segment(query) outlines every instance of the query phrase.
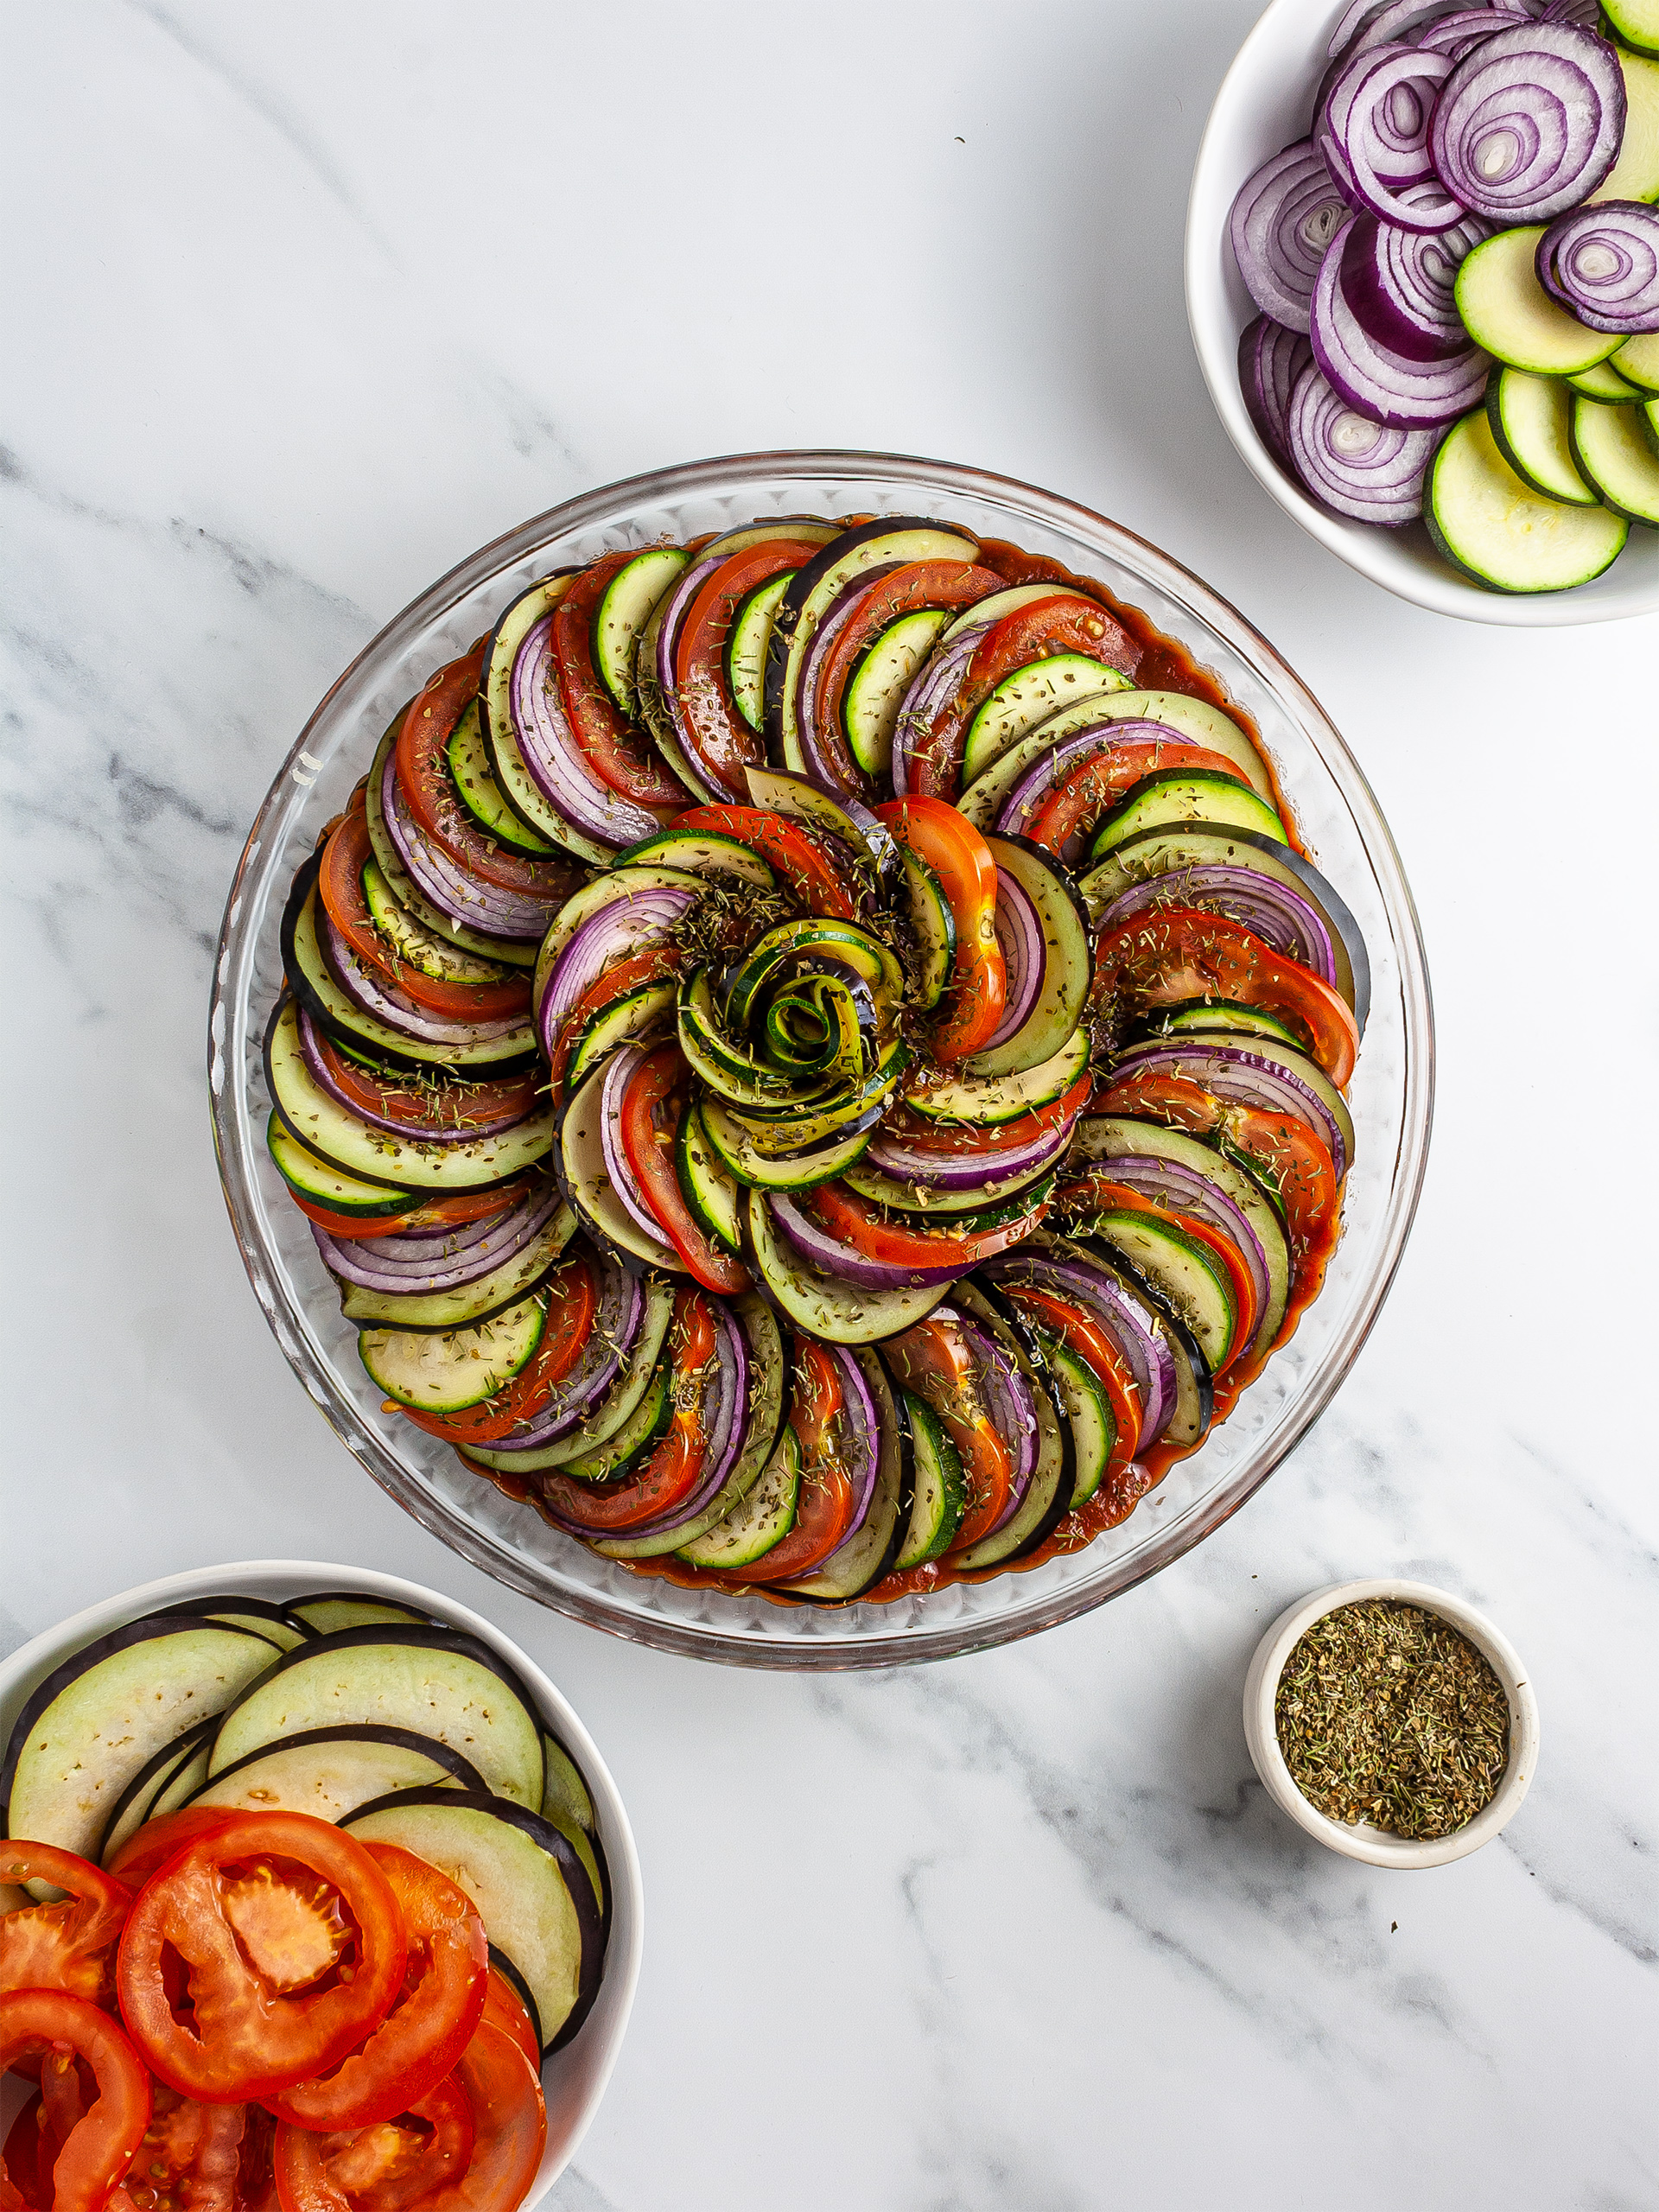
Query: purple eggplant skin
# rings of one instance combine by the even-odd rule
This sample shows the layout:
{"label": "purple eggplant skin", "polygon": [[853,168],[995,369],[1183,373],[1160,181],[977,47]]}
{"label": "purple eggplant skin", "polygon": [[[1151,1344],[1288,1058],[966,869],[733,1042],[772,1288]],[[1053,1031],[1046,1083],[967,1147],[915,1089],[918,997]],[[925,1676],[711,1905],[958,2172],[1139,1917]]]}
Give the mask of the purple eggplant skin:
{"label": "purple eggplant skin", "polygon": [[[13,1727],[0,1768],[0,1808],[9,1804],[17,1760],[36,1721],[59,1695],[93,1666],[133,1645],[180,1633],[207,1629],[226,1634],[245,1635],[257,1642],[253,1631],[230,1624],[188,1614],[148,1617],[125,1624],[91,1642],[51,1672],[29,1697]],[[279,1662],[283,1654],[272,1643],[273,1661]],[[270,1669],[256,1681],[267,1679]]]}
{"label": "purple eggplant skin", "polygon": [[215,1788],[232,1776],[279,1752],[308,1746],[341,1742],[365,1742],[391,1745],[420,1751],[454,1777],[467,1792],[490,1795],[482,1776],[462,1754],[414,1730],[364,1722],[305,1731],[276,1738],[219,1770],[203,1788]]}
{"label": "purple eggplant skin", "polygon": [[[545,2050],[538,2008],[527,1982],[516,1964],[493,1942],[487,1946],[489,1966],[508,1983],[524,2007],[537,2046]],[[607,1893],[609,1889],[608,1869],[601,1857],[601,1870]]]}
{"label": "purple eggplant skin", "polygon": [[923,529],[945,530],[969,539],[972,532],[928,517],[893,515],[851,527],[828,542],[814,558],[798,570],[776,611],[769,638],[763,684],[762,732],[770,761],[783,767],[780,749],[786,675],[791,642],[804,607],[823,577],[836,563],[857,547],[896,532]]}
{"label": "purple eggplant skin", "polygon": [[[188,1601],[161,1609],[143,1618],[153,1619],[213,1617],[228,1612],[268,1620],[310,1641],[318,1632],[308,1624],[291,1616],[286,1605],[268,1600],[230,1592]],[[219,1621],[219,1625],[240,1625]],[[341,1592],[340,1596],[362,1594]]]}
{"label": "purple eggplant skin", "polygon": [[270,1680],[271,1675],[344,1649],[379,1644],[450,1651],[467,1656],[495,1675],[506,1686],[535,1723],[539,1734],[543,1729],[536,1700],[515,1669],[490,1646],[463,1630],[443,1625],[426,1627],[394,1624],[382,1624],[336,1631],[282,1655],[276,1665],[248,1686],[219,1716],[221,1723],[227,1721],[251,1694]]}
{"label": "purple eggplant skin", "polygon": [[1003,1568],[1039,1549],[1070,1510],[1077,1484],[1075,1444],[1070,1417],[1035,1332],[1015,1305],[996,1284],[976,1274],[955,1294],[960,1298],[964,1287],[978,1305],[964,1300],[964,1308],[982,1327],[990,1330],[1034,1389],[1042,1390],[1053,1412],[1061,1441],[1062,1465],[1054,1496],[1034,1529],[1017,1548],[997,1564]]}
{"label": "purple eggplant skin", "polygon": [[[490,1794],[431,1786],[391,1794],[359,1807],[340,1825],[346,1834],[357,1822],[379,1812],[425,1806],[483,1812],[523,1832],[556,1863],[569,1893],[582,1931],[577,2002],[551,2042],[543,2044],[544,2058],[569,2044],[583,2024],[596,1997],[609,1936],[612,1885],[597,1835],[591,1837],[607,1899],[604,1905],[595,1897],[587,1872],[566,1837],[538,1814]],[[533,2005],[530,2009],[539,2037],[543,2031]],[[523,1995],[522,1984],[515,1975],[514,1985]]]}

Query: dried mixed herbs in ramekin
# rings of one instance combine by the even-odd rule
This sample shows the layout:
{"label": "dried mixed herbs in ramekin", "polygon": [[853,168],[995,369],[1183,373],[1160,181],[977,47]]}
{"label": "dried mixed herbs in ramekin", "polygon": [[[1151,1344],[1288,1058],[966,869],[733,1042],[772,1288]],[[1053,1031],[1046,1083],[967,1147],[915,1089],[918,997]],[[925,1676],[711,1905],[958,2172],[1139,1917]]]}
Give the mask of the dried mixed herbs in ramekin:
{"label": "dried mixed herbs in ramekin", "polygon": [[1402,1837],[1421,1840],[1442,1837],[1465,1826],[1491,1801],[1503,1777],[1510,1755],[1510,1707],[1504,1690],[1487,1660],[1465,1636],[1437,1615],[1407,1603],[1373,1599],[1342,1606],[1316,1621],[1294,1646],[1279,1680],[1274,1707],[1278,1743],[1296,1786],[1321,1814],[1351,1826],[1363,1821]]}

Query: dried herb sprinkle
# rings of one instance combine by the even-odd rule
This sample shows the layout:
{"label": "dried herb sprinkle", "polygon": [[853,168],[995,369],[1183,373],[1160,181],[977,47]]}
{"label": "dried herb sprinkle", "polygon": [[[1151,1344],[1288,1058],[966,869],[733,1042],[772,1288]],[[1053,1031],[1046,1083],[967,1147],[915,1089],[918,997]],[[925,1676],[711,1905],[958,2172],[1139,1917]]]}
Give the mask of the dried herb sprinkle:
{"label": "dried herb sprinkle", "polygon": [[1279,1745],[1298,1789],[1325,1816],[1351,1826],[1363,1821],[1402,1837],[1422,1840],[1440,1837],[1466,1825],[1494,1796],[1509,1763],[1510,1713],[1506,1695],[1488,1661],[1445,1619],[1409,1604],[1378,1599],[1342,1606],[1313,1623],[1294,1646],[1281,1673],[1275,1699],[1275,1725]]}

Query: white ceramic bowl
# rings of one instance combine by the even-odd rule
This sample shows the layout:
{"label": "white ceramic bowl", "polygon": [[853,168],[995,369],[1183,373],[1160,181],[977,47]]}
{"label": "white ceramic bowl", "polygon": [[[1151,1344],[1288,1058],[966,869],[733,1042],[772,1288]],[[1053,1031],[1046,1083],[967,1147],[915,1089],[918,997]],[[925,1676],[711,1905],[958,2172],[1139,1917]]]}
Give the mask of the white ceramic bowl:
{"label": "white ceramic bowl", "polygon": [[[1535,1699],[1517,1653],[1490,1620],[1450,1593],[1421,1583],[1385,1577],[1329,1586],[1297,1602],[1277,1618],[1255,1649],[1246,1678],[1243,1708],[1247,1741],[1255,1770],[1274,1803],[1313,1838],[1343,1855],[1393,1869],[1418,1869],[1442,1865],[1468,1855],[1497,1835],[1517,1810],[1536,1770],[1540,1723]],[[1296,1786],[1279,1746],[1274,1711],[1281,1673],[1298,1640],[1316,1620],[1343,1605],[1377,1599],[1402,1601],[1437,1615],[1462,1633],[1487,1658],[1506,1694],[1510,1714],[1510,1759],[1503,1778],[1491,1802],[1467,1825],[1440,1839],[1421,1841],[1398,1836],[1364,1821],[1349,1827],[1321,1815]]]}
{"label": "white ceramic bowl", "polygon": [[534,1662],[486,1618],[435,1592],[391,1575],[334,1563],[295,1560],[260,1560],[218,1566],[175,1575],[112,1597],[41,1634],[0,1662],[0,1742],[9,1732],[29,1695],[52,1669],[93,1639],[144,1613],[182,1600],[232,1592],[277,1601],[315,1590],[353,1589],[433,1615],[480,1639],[512,1665],[533,1694],[550,1730],[563,1742],[582,1769],[594,1802],[613,1890],[613,1919],[600,1991],[586,2023],[567,2047],[546,2060],[542,2072],[549,2130],[542,2165],[522,2208],[527,2212],[543,2199],[572,2158],[598,2107],[619,2054],[639,1978],[643,1940],[643,1886],[634,1840],[620,1798],[598,1750],[575,1713]]}
{"label": "white ceramic bowl", "polygon": [[1240,49],[1217,93],[1195,166],[1189,201],[1185,275],[1189,319],[1198,359],[1215,406],[1233,443],[1268,493],[1304,529],[1350,565],[1388,589],[1432,611],[1491,624],[1530,627],[1575,626],[1642,615],[1659,609],[1659,531],[1633,527],[1627,545],[1607,571],[1592,584],[1561,593],[1516,595],[1484,589],[1441,561],[1420,523],[1396,531],[1345,520],[1320,507],[1281,468],[1258,435],[1243,403],[1237,371],[1238,340],[1257,313],[1236,266],[1227,235],[1230,209],[1242,183],[1271,155],[1308,132],[1313,94],[1325,64],[1325,48],[1342,0],[1273,0]]}

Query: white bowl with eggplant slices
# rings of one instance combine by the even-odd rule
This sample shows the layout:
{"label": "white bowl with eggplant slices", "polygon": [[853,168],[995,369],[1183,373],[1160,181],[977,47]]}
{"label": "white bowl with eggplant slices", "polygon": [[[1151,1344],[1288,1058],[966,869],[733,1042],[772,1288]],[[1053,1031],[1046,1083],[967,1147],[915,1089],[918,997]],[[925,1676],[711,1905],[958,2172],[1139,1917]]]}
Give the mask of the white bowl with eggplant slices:
{"label": "white bowl with eggplant slices", "polygon": [[1624,619],[1659,609],[1659,35],[1642,0],[1557,0],[1546,9],[1519,0],[1273,0],[1241,48],[1218,92],[1193,171],[1185,243],[1185,289],[1192,333],[1211,397],[1233,444],[1268,492],[1310,535],[1375,582],[1432,611],[1498,625],[1551,627]]}
{"label": "white bowl with eggplant slices", "polygon": [[216,976],[210,1080],[226,1193],[251,1279],[284,1351],[351,1450],[424,1525],[511,1585],[618,1634],[739,1663],[831,1667],[940,1656],[1025,1634],[1091,1606],[1184,1552],[1249,1496],[1328,1401],[1376,1313],[1408,1232],[1428,1142],[1433,1038],[1422,950],[1398,859],[1361,773],[1311,696],[1242,619],[1153,547],[1053,494],[942,463],[827,453],[693,464],[576,499],[477,554],[395,621],[333,688],[271,791],[233,886]]}
{"label": "white bowl with eggplant slices", "polygon": [[[63,2017],[8,2019],[8,2031],[67,2042],[97,2065],[101,2093],[129,2075],[140,2110],[134,2140],[112,2151],[137,2209],[185,2201],[215,2157],[236,2158],[238,2204],[373,2202],[390,2187],[416,2207],[440,2183],[502,2212],[537,2203],[568,2163],[602,2097],[626,2027],[642,1955],[642,1891],[634,1840],[613,1783],[580,1719],[535,1663],[481,1616],[418,1585],[339,1565],[264,1560],[191,1571],[115,1596],[36,1637],[0,1664],[0,2011],[14,1989]],[[37,2133],[65,2122],[9,2073],[0,2121],[9,2168],[26,2174]],[[79,1902],[37,1918],[33,1902],[62,1891]]]}

